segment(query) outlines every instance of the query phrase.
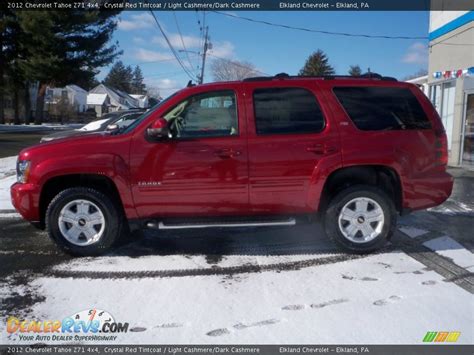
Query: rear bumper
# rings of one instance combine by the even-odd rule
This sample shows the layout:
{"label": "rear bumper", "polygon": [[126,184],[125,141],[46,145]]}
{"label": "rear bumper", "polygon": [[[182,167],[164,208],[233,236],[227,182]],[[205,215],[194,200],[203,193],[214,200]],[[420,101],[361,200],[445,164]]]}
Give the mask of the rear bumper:
{"label": "rear bumper", "polygon": [[33,184],[29,184],[15,183],[10,189],[12,203],[15,208],[20,214],[24,218],[30,222],[37,225],[40,220],[39,205],[39,187]]}
{"label": "rear bumper", "polygon": [[448,199],[452,192],[454,179],[451,175],[446,172],[437,172],[417,178],[412,178],[408,181],[403,182],[403,189],[404,193],[403,204],[403,208],[411,210],[418,210],[438,206]]}

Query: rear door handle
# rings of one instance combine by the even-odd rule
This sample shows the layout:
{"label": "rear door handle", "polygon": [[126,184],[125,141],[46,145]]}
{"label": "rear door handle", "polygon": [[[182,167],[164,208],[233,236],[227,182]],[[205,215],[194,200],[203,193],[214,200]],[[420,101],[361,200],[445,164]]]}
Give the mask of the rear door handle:
{"label": "rear door handle", "polygon": [[329,154],[333,153],[337,151],[337,148],[332,146],[328,146],[324,144],[316,144],[308,147],[306,147],[306,151],[311,152],[317,154]]}
{"label": "rear door handle", "polygon": [[224,159],[231,158],[241,155],[241,151],[235,150],[231,148],[224,148],[216,151],[216,155],[219,157]]}
{"label": "rear door handle", "polygon": [[323,144],[317,144],[315,145],[311,145],[313,146],[306,147],[306,151],[311,152],[317,154],[324,154],[325,149]]}

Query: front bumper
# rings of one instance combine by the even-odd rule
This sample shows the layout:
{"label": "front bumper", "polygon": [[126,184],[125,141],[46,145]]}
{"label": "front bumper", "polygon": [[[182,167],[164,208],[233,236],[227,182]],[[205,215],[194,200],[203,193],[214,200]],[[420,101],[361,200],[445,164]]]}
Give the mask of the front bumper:
{"label": "front bumper", "polygon": [[24,218],[30,222],[36,224],[40,221],[39,202],[39,198],[40,190],[38,186],[33,184],[25,183],[16,183],[11,186],[10,190],[12,203],[15,208],[20,214]]}

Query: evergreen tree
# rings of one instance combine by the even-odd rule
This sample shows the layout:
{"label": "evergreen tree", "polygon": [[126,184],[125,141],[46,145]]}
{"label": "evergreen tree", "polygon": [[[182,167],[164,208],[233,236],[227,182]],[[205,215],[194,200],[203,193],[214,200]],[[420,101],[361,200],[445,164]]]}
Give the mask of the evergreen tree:
{"label": "evergreen tree", "polygon": [[309,56],[304,66],[299,73],[300,76],[321,76],[334,75],[335,73],[333,67],[329,64],[329,60],[325,53],[319,49]]}
{"label": "evergreen tree", "polygon": [[19,23],[25,36],[21,44],[26,53],[25,58],[20,64],[20,68],[28,80],[39,82],[35,119],[35,124],[41,124],[42,120],[45,94],[47,86],[62,86],[89,78],[93,78],[98,68],[108,65],[119,53],[117,43],[109,44],[117,24],[116,17],[120,11],[90,10],[71,10],[67,11],[57,10],[36,10],[34,11],[21,11],[17,12]]}
{"label": "evergreen tree", "polygon": [[20,43],[24,35],[19,25],[17,17],[15,12],[10,10],[1,11],[0,24],[0,124],[5,123],[4,110],[4,98],[7,92],[13,93],[13,103],[15,115],[15,124],[19,124],[19,91],[23,89],[24,85],[24,79],[22,73],[19,69],[19,63],[24,58],[24,54],[21,48]]}
{"label": "evergreen tree", "polygon": [[73,83],[84,89],[87,91],[89,91],[99,85],[101,83],[96,79],[95,75],[93,75],[89,77],[85,77],[81,79],[80,79]]}
{"label": "evergreen tree", "polygon": [[348,72],[350,76],[352,76],[357,77],[362,75],[362,70],[360,66],[358,65],[351,65],[349,70]]}
{"label": "evergreen tree", "polygon": [[129,94],[132,90],[132,80],[133,76],[132,69],[130,66],[125,67],[122,61],[116,61],[105,78],[103,82],[106,86],[123,91]]}
{"label": "evergreen tree", "polygon": [[131,83],[131,94],[137,94],[142,95],[146,94],[146,86],[143,81],[144,79],[142,72],[139,66],[137,65],[134,69],[133,71],[133,75]]}

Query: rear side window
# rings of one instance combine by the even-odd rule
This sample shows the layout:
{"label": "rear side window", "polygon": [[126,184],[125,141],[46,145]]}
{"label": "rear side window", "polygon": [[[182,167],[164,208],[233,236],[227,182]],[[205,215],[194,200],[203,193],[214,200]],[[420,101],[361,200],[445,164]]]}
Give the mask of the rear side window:
{"label": "rear side window", "polygon": [[414,95],[409,89],[405,88],[373,87],[335,87],[333,91],[351,119],[357,127],[362,130],[388,130],[411,129],[426,129],[431,127],[430,123],[420,104]]}
{"label": "rear side window", "polygon": [[277,134],[306,133],[314,133],[322,130],[325,124],[322,112],[317,102],[315,97],[310,91],[300,88],[267,88],[263,89],[256,89],[253,95],[256,126],[256,130],[258,135]]}

